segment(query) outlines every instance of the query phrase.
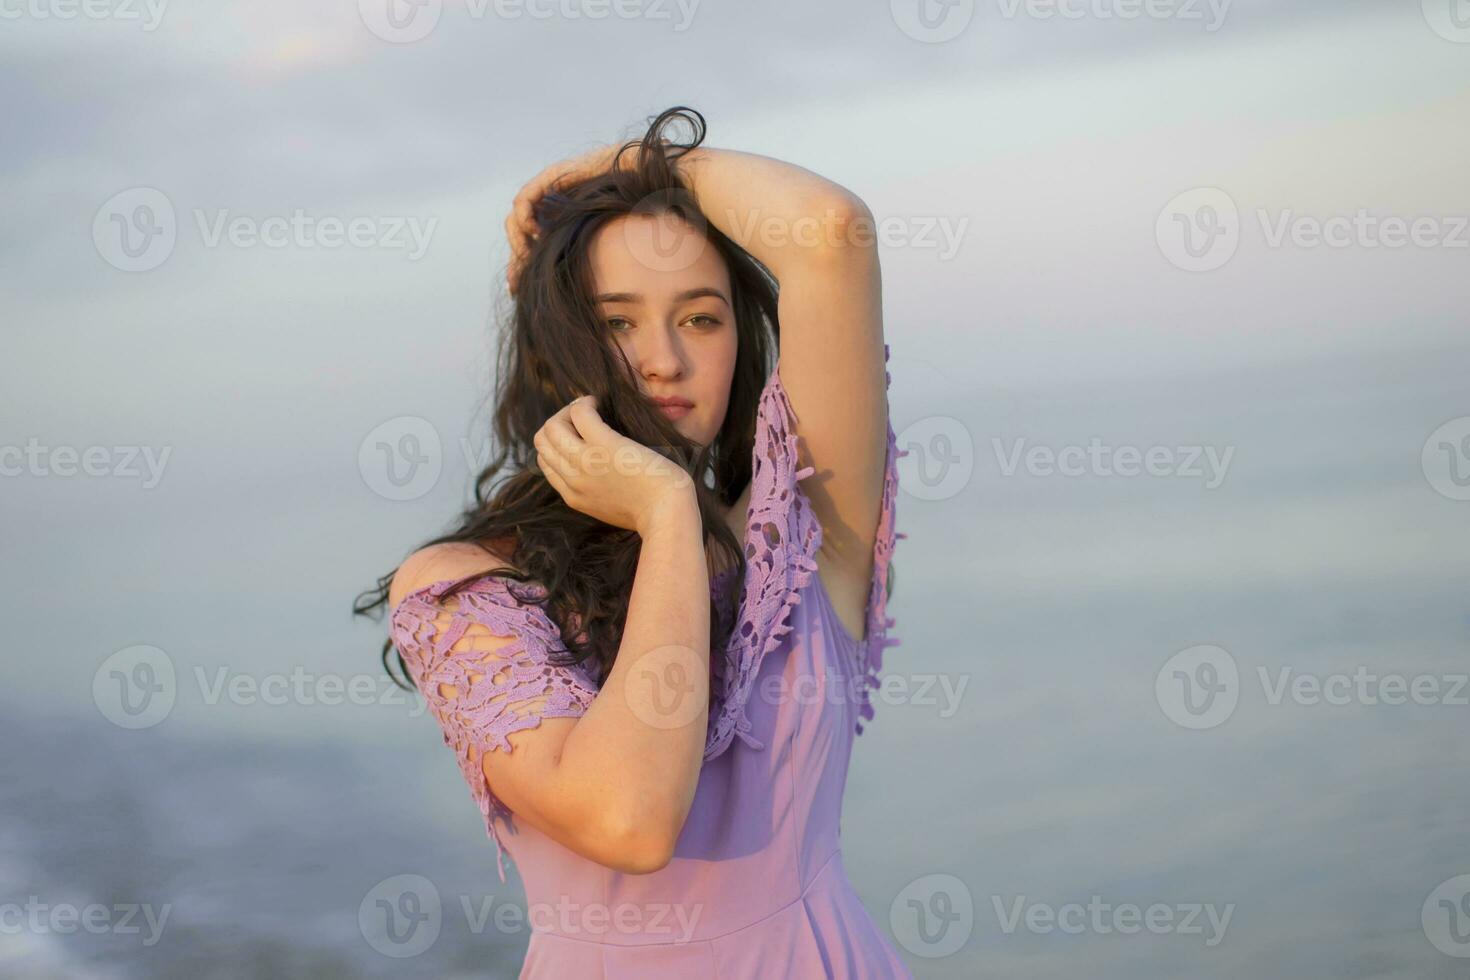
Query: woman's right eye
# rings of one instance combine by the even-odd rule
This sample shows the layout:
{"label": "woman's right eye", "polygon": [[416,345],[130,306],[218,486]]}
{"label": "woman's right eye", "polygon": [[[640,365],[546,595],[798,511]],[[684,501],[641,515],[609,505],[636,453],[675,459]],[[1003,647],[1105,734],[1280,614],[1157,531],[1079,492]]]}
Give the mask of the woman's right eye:
{"label": "woman's right eye", "polygon": [[615,330],[617,330],[616,324],[621,323],[625,323],[629,322],[624,318],[617,317],[611,318],[606,323]]}

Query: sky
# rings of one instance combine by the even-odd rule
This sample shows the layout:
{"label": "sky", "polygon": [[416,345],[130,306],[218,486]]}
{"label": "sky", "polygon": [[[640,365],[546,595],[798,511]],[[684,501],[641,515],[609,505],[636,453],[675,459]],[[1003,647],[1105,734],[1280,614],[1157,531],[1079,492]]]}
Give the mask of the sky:
{"label": "sky", "polygon": [[[476,927],[460,901],[514,903],[449,753],[419,702],[393,695],[377,659],[384,626],[349,615],[354,597],[452,519],[483,456],[496,314],[504,308],[504,217],[519,186],[553,160],[639,134],[650,116],[681,103],[706,116],[709,145],[763,153],[818,172],[862,197],[879,220],[892,422],[909,454],[901,467],[891,683],[855,748],[843,819],[844,863],[865,905],[916,977],[1461,977],[1470,947],[1470,690],[1455,690],[1470,669],[1470,229],[1470,10],[1462,0],[1382,2],[979,0],[949,4],[593,3],[215,2],[0,0],[0,477],[0,593],[14,669],[4,689],[0,909],[103,903],[110,927],[97,933],[0,921],[0,972],[42,976],[515,976],[528,931]],[[446,902],[440,938],[410,959],[383,954],[359,923],[374,890],[406,873],[429,879]],[[300,675],[360,685],[356,698],[249,696]],[[121,677],[166,684],[169,696],[131,714],[113,687]],[[1169,924],[1126,932],[1129,904]]]}

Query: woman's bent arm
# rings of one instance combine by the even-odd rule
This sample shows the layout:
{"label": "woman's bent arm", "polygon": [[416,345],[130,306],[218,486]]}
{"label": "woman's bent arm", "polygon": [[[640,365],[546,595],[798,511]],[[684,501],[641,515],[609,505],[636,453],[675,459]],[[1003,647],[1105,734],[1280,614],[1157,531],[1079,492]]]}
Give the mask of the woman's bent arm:
{"label": "woman's bent arm", "polygon": [[[702,764],[709,709],[709,581],[699,511],[693,493],[675,495],[651,513],[640,530],[642,545],[620,647],[613,668],[581,718],[550,717],[506,737],[513,751],[481,750],[481,768],[496,797],[521,819],[575,852],[606,866],[630,873],[647,873],[667,865],[693,801]],[[389,601],[395,608],[405,595],[435,582],[469,576],[488,567],[485,551],[470,544],[441,544],[410,555],[394,577]],[[494,659],[494,651],[515,641],[475,624],[455,646],[472,643],[477,657]],[[444,696],[453,700],[459,692],[442,684]],[[525,713],[534,715],[540,704],[530,704]]]}
{"label": "woman's bent arm", "polygon": [[591,708],[573,727],[563,743],[558,774],[594,799],[615,800],[613,836],[652,870],[667,864],[693,802],[702,765],[708,723],[710,656],[710,590],[700,514],[694,494],[674,496],[641,528],[642,546],[629,602],[629,609],[616,662]]}

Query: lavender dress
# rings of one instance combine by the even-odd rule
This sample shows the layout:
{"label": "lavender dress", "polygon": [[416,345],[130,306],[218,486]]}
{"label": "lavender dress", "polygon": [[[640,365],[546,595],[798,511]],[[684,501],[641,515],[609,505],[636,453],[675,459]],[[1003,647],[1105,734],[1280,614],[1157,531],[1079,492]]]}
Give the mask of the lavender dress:
{"label": "lavender dress", "polygon": [[[391,617],[391,635],[455,754],[496,846],[500,878],[505,881],[502,846],[509,847],[523,878],[533,930],[520,978],[719,978],[912,978],[869,915],[845,875],[840,836],[841,803],[854,739],[874,713],[867,693],[878,684],[883,648],[899,644],[886,613],[888,570],[894,544],[897,447],[890,420],[885,479],[864,639],[854,639],[839,620],[815,570],[822,530],[799,483],[814,471],[797,468],[794,416],[777,365],[759,399],[747,541],[747,575],[730,644],[713,666],[712,701],[704,761],[691,811],[668,866],[648,875],[623,874],[579,856],[528,825],[519,825],[490,789],[478,762],[483,750],[512,750],[506,735],[538,725],[540,717],[578,717],[597,695],[597,683],[582,669],[548,665],[547,652],[562,648],[556,627],[536,600],[545,590],[485,575],[454,596],[442,597],[452,582],[437,582],[405,597]],[[488,657],[474,647],[487,634],[517,638]],[[441,683],[458,689],[453,700],[440,694]],[[506,845],[498,821],[513,835]]]}

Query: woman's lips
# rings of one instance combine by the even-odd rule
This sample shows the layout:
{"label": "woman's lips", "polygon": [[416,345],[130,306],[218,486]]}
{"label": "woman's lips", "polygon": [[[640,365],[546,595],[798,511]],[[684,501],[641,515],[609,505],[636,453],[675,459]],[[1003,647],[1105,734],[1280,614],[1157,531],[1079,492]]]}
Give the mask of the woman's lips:
{"label": "woman's lips", "polygon": [[679,396],[656,396],[651,400],[668,419],[675,420],[682,418],[692,410],[692,402]]}

